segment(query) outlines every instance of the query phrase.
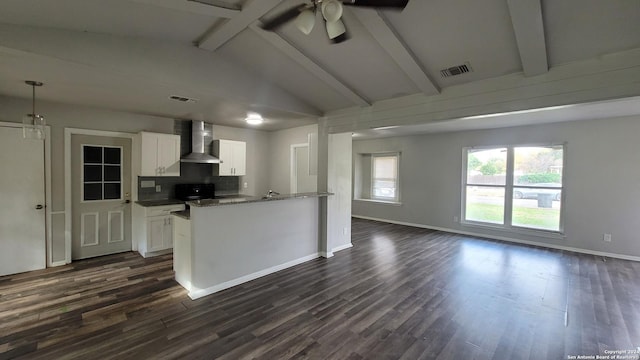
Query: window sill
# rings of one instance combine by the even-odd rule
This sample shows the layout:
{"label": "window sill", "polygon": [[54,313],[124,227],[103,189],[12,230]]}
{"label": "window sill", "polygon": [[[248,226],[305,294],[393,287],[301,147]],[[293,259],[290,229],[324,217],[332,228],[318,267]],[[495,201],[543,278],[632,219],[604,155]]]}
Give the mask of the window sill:
{"label": "window sill", "polygon": [[543,238],[562,240],[566,238],[566,235],[563,233],[558,231],[530,229],[519,227],[504,227],[499,225],[495,225],[473,222],[465,221],[461,221],[460,224],[465,227],[472,228],[491,230],[508,233],[532,236]]}
{"label": "window sill", "polygon": [[368,202],[382,204],[396,206],[400,206],[403,204],[400,202],[392,201],[373,199],[353,199],[353,201]]}

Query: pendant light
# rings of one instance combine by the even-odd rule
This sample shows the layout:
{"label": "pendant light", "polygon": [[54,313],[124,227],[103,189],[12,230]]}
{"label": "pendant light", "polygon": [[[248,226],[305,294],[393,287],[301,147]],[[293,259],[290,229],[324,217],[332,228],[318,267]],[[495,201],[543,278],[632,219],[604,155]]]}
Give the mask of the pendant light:
{"label": "pendant light", "polygon": [[35,112],[35,87],[39,87],[43,86],[43,82],[31,81],[26,81],[24,82],[32,87],[32,112],[24,116],[22,121],[23,125],[23,137],[26,139],[33,139],[44,140],[45,136],[45,121],[44,116],[40,115]]}

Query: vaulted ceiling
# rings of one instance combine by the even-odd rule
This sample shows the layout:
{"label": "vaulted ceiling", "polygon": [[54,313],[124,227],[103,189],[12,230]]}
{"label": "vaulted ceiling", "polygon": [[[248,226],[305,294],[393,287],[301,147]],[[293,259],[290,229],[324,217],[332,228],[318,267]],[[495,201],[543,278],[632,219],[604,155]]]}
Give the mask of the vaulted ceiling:
{"label": "vaulted ceiling", "polygon": [[[261,29],[260,24],[304,0],[110,0],[1,0],[0,5],[0,95],[29,98],[31,90],[23,80],[40,80],[46,85],[37,91],[39,99],[179,118],[197,117],[213,123],[245,127],[243,120],[248,111],[260,112],[266,119],[263,129],[274,130],[312,123],[326,112],[355,107],[367,107],[380,101],[418,94],[433,96],[456,86],[517,73],[527,77],[539,76],[558,66],[640,48],[640,2],[632,0],[410,0],[404,11],[345,7],[343,18],[350,36],[349,40],[338,44],[329,42],[323,26],[316,25],[310,35],[303,35],[291,22],[272,33]],[[442,70],[464,64],[471,71],[457,76],[442,76]],[[197,100],[184,103],[169,99],[172,94]]]}

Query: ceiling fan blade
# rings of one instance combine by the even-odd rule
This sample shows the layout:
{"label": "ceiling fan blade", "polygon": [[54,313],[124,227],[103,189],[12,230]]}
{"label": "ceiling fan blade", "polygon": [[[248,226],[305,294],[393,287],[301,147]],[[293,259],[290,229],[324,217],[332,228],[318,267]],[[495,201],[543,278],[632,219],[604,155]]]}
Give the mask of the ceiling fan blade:
{"label": "ceiling fan blade", "polygon": [[307,8],[307,5],[302,4],[289,9],[278,15],[273,18],[266,21],[261,25],[262,29],[269,31],[272,31],[276,29],[295,18],[300,14],[300,12]]}
{"label": "ceiling fan blade", "polygon": [[409,0],[342,0],[343,5],[356,6],[372,7],[387,8],[396,8],[401,9],[405,8]]}

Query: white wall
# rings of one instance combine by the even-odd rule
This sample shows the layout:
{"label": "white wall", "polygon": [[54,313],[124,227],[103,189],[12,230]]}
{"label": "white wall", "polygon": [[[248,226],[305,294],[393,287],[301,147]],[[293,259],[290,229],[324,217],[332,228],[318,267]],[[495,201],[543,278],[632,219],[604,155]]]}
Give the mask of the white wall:
{"label": "white wall", "polygon": [[308,133],[318,133],[318,125],[310,125],[273,132],[270,133],[269,140],[269,150],[270,158],[268,162],[270,175],[269,180],[270,189],[284,194],[290,192],[291,160],[291,145],[296,144],[308,143]]}
{"label": "white wall", "polygon": [[[432,227],[533,242],[543,245],[574,248],[594,252],[601,252],[636,257],[640,257],[640,143],[640,116],[623,118],[583,121],[488,130],[458,132],[411,136],[371,140],[353,141],[353,154],[387,151],[401,151],[400,176],[401,206],[389,205],[353,200],[353,215],[422,225]],[[540,144],[547,143],[566,143],[566,154],[564,185],[565,239],[554,239],[464,225],[454,221],[454,216],[461,216],[462,148],[469,146]],[[612,243],[602,241],[604,232],[612,234]]]}
{"label": "white wall", "polygon": [[328,196],[327,203],[327,249],[332,252],[351,247],[351,197],[352,162],[351,158],[352,150],[352,138],[351,133],[344,133],[342,134],[332,134],[328,136],[328,169],[327,190],[335,195]]}

